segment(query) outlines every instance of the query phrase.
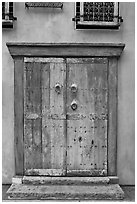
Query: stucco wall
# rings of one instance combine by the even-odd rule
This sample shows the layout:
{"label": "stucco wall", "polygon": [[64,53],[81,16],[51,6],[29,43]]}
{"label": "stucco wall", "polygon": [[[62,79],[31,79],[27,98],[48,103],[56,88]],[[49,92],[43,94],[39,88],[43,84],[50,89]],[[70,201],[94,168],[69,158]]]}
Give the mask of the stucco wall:
{"label": "stucco wall", "polygon": [[14,64],[6,46],[6,42],[43,42],[47,43],[54,42],[83,42],[112,42],[117,43],[121,42],[127,44],[119,61],[118,78],[118,149],[117,154],[118,158],[117,163],[118,174],[121,184],[134,184],[134,174],[135,170],[134,165],[134,151],[135,147],[134,145],[135,141],[134,139],[135,135],[134,128],[134,82],[135,84],[134,73],[135,66],[134,64],[135,58],[134,54],[135,40],[135,3],[132,2],[120,3],[121,7],[121,14],[124,20],[123,23],[118,31],[114,30],[113,31],[107,30],[74,30],[74,22],[71,20],[74,15],[74,2],[65,2],[63,6],[63,10],[57,9],[34,9],[34,8],[27,10],[23,2],[15,2],[14,14],[18,19],[14,25],[14,29],[8,30],[3,30],[2,37],[2,55],[3,73],[2,71],[3,79],[2,78],[3,86],[3,137],[2,141],[3,148],[2,152],[3,160],[3,183],[11,183],[11,179],[14,174]]}

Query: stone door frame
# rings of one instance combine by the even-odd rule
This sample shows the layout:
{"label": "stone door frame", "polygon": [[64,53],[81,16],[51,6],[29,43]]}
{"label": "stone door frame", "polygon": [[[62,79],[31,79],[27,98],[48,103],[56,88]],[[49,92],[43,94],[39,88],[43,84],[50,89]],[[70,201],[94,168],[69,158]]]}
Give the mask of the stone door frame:
{"label": "stone door frame", "polygon": [[73,57],[77,58],[82,57],[93,57],[108,58],[108,112],[108,172],[108,176],[117,176],[117,102],[118,104],[117,95],[117,83],[118,60],[126,44],[118,43],[120,44],[114,43],[69,43],[71,44],[65,43],[61,44],[53,43],[55,44],[49,43],[50,44],[44,43],[13,43],[11,42],[6,44],[12,57],[14,61],[14,139],[15,161],[15,176],[24,176],[24,149],[23,145],[24,141],[24,109],[24,57]]}

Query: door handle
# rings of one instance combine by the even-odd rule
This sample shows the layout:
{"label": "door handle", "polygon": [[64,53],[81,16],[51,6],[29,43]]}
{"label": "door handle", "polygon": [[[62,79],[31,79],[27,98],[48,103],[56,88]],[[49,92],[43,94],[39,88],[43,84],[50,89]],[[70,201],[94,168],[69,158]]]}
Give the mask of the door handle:
{"label": "door handle", "polygon": [[78,106],[76,101],[74,101],[76,100],[72,101],[71,106],[72,110],[76,110]]}
{"label": "door handle", "polygon": [[76,84],[72,84],[71,87],[71,92],[76,93],[77,91],[77,85]]}
{"label": "door handle", "polygon": [[59,95],[61,92],[61,85],[58,83],[57,82],[55,86],[55,90]]}

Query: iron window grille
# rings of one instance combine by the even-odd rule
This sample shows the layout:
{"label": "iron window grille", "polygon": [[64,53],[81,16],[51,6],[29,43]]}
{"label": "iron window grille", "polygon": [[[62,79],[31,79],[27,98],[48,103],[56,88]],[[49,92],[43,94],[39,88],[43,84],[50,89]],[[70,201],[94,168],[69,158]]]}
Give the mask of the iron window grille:
{"label": "iron window grille", "polygon": [[114,29],[118,29],[120,25],[121,22],[123,22],[123,20],[121,16],[119,14],[119,3],[117,2],[76,2],[75,5],[75,17],[71,20],[75,21],[76,29],[88,29],[92,28],[97,29],[99,28],[104,29],[110,29],[110,28]]}
{"label": "iron window grille", "polygon": [[2,2],[2,27],[5,28],[13,28],[13,21],[16,20],[17,20],[17,18],[13,16],[13,2]]}
{"label": "iron window grille", "polygon": [[25,7],[28,8],[32,7],[35,8],[41,7],[52,8],[61,8],[62,10],[63,6],[63,3],[61,2],[25,2]]}

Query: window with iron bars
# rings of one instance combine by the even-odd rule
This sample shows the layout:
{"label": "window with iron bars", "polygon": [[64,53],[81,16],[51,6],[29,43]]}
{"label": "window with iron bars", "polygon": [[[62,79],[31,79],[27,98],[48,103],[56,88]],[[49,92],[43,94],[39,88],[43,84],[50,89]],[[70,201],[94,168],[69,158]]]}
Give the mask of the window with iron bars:
{"label": "window with iron bars", "polygon": [[16,20],[17,20],[16,17],[13,16],[13,2],[2,2],[2,27],[5,28],[13,28],[13,21]]}
{"label": "window with iron bars", "polygon": [[74,21],[75,21],[76,29],[100,29],[98,28],[105,29],[118,29],[119,27],[121,22],[123,22],[123,20],[119,13],[119,3],[117,2],[76,2],[75,5],[75,18],[71,19]]}

